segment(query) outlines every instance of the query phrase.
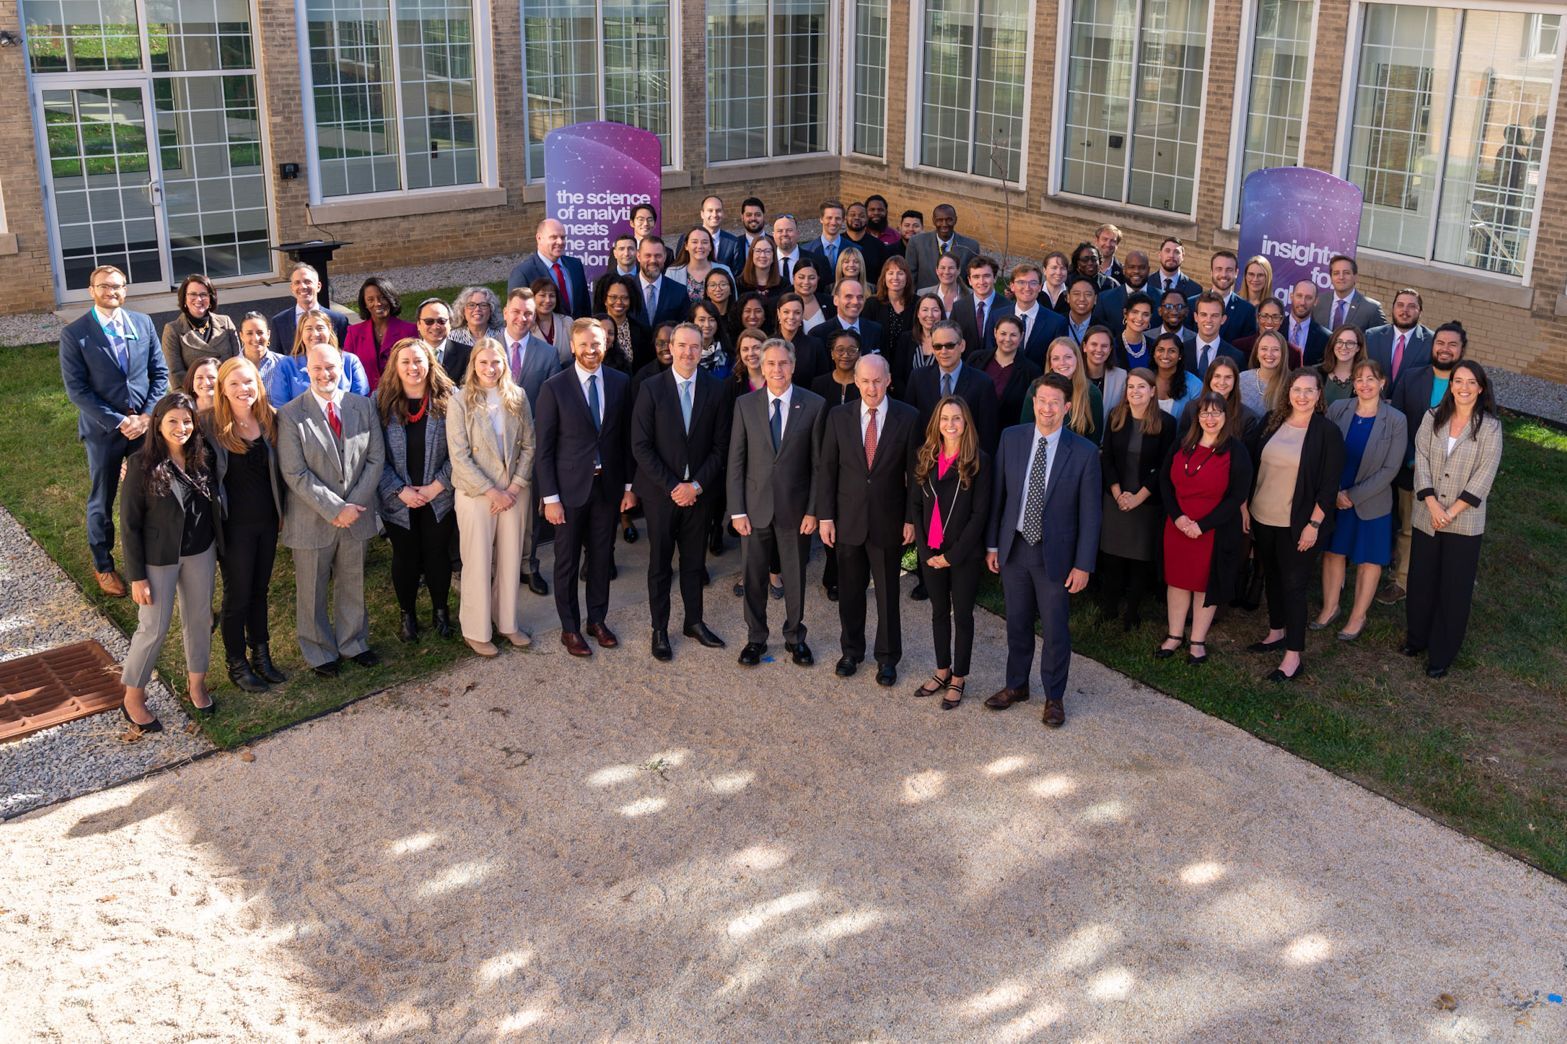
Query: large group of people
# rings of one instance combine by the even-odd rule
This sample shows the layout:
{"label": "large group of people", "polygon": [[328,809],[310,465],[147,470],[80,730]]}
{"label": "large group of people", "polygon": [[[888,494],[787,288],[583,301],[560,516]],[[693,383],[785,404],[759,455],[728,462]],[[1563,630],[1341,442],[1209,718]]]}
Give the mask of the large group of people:
{"label": "large group of people", "polygon": [[[838,676],[873,660],[878,684],[895,686],[903,649],[902,560],[912,545],[917,576],[909,598],[929,604],[934,670],[913,693],[957,708],[972,670],[975,602],[985,572],[999,575],[1007,621],[1006,677],[984,705],[997,711],[1027,699],[1036,651],[1045,725],[1064,723],[1072,596],[1094,587],[1101,613],[1133,630],[1162,589],[1167,635],[1151,654],[1202,665],[1216,612],[1267,608],[1252,651],[1278,654],[1269,679],[1298,679],[1311,631],[1357,641],[1375,601],[1408,604],[1403,651],[1443,677],[1463,644],[1502,433],[1489,383],[1458,322],[1424,326],[1420,293],[1400,290],[1390,312],[1359,290],[1354,258],[1333,257],[1323,293],[1310,280],[1275,288],[1269,261],[1216,251],[1203,284],[1188,275],[1180,239],[1122,253],[1120,229],[1105,223],[1073,249],[1006,267],[960,231],[952,204],[891,219],[885,198],[820,205],[820,235],[801,242],[797,219],[746,198],[738,231],[724,228],[724,201],[708,196],[693,226],[665,239],[653,207],[640,205],[606,272],[590,282],[557,220],[538,223],[534,251],[512,270],[504,302],[483,285],[409,305],[387,278],[367,278],[357,291],[358,323],[320,299],[321,278],[306,264],[291,272],[292,308],[229,320],[206,277],[187,276],[159,344],[148,317],[124,308],[125,274],[105,265],[91,275],[92,308],[61,336],[61,368],[89,463],[88,540],[102,591],[136,601],[140,621],[123,672],[125,720],[155,731],[144,691],[178,601],[193,706],[213,712],[207,675],[216,575],[224,577],[218,617],[231,682],[249,692],[286,681],[272,659],[266,604],[279,541],[293,555],[300,654],[316,675],[375,664],[363,589],[367,544],[387,536],[401,641],[419,637],[425,596],[434,633],[495,657],[499,641],[529,646],[523,591],[553,596],[563,645],[576,658],[620,644],[608,621],[617,542],[647,533],[650,655],[670,662],[672,591],[678,575],[682,637],[712,649],[726,645],[703,602],[713,559],[738,537],[746,667],[767,657],[770,601],[781,600],[783,648],[795,665],[815,664],[805,625],[806,567],[817,541],[825,551],[822,587],[839,611]],[[553,577],[541,575],[537,546],[554,534]],[[124,575],[112,558],[118,494]],[[454,628],[448,600],[458,570],[460,611]]]}

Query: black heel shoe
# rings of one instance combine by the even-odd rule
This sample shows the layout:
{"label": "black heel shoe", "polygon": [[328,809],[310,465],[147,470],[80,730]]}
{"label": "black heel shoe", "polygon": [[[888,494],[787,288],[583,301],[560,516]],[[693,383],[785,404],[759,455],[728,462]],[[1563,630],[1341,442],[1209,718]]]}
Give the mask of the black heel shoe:
{"label": "black heel shoe", "polygon": [[269,643],[260,643],[250,648],[250,662],[255,673],[269,684],[280,684],[287,681],[287,676],[278,669],[273,662],[270,655]]}
{"label": "black heel shoe", "polygon": [[441,607],[433,610],[433,623],[436,633],[444,639],[452,639],[454,632],[451,624],[448,607]]}
{"label": "black heel shoe", "polygon": [[149,723],[142,724],[133,720],[122,703],[121,710],[122,718],[133,727],[144,733],[154,733],[162,731],[162,726],[160,721],[156,717]]}
{"label": "black heel shoe", "polygon": [[953,683],[950,678],[945,689],[949,692],[956,693],[956,698],[944,697],[940,705],[943,710],[952,710],[959,706],[963,700],[966,688],[966,680],[961,683]]}
{"label": "black heel shoe", "polygon": [[415,641],[418,635],[418,627],[415,613],[408,611],[402,611],[400,618],[400,624],[397,637],[401,642],[408,643]]}
{"label": "black heel shoe", "polygon": [[[1205,663],[1208,659],[1208,655],[1206,652],[1206,642],[1189,642],[1189,649],[1186,661],[1189,665],[1200,665]],[[1199,646],[1203,647],[1205,651],[1200,657],[1189,650]]]}
{"label": "black heel shoe", "polygon": [[227,671],[230,681],[241,690],[248,693],[258,693],[267,691],[267,685],[264,679],[256,673],[247,659],[243,656],[229,658],[227,662]]}
{"label": "black heel shoe", "polygon": [[1167,649],[1162,646],[1156,648],[1153,655],[1157,659],[1168,659],[1174,657],[1181,647],[1185,642],[1184,636],[1175,635],[1167,635],[1166,640],[1172,640],[1178,643],[1174,648]]}

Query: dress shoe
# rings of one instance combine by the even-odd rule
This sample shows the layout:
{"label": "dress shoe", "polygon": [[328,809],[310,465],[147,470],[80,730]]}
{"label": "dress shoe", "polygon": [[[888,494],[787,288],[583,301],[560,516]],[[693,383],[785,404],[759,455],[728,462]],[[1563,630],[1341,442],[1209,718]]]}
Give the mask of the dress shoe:
{"label": "dress shoe", "polygon": [[1165,648],[1163,644],[1156,648],[1153,654],[1154,658],[1159,659],[1166,659],[1173,658],[1179,650],[1184,641],[1184,636],[1174,635],[1167,635],[1166,641],[1173,641],[1177,643],[1174,647],[1169,648]]}
{"label": "dress shoe", "polygon": [[320,677],[327,678],[336,678],[340,673],[340,660],[334,660],[319,665],[315,665],[310,668],[313,673]]}
{"label": "dress shoe", "polygon": [[466,642],[475,653],[486,658],[492,658],[499,655],[499,650],[492,642],[486,641],[479,641],[465,638]]}
{"label": "dress shoe", "polygon": [[195,713],[204,717],[211,717],[215,715],[217,711],[217,707],[215,699],[210,692],[206,694],[209,701],[207,705],[203,706],[197,706],[192,699],[192,707]]}
{"label": "dress shoe", "polygon": [[1399,652],[1404,656],[1413,658],[1422,655],[1425,650],[1414,646],[1406,640],[1400,647]]}
{"label": "dress shoe", "polygon": [[1027,701],[1030,697],[1029,691],[1025,688],[1014,689],[1010,688],[1003,688],[984,701],[986,707],[993,710],[1005,710],[1015,703]]}
{"label": "dress shoe", "polygon": [[1043,723],[1049,728],[1059,728],[1064,724],[1065,718],[1063,701],[1059,699],[1051,699],[1047,698],[1042,718]]}
{"label": "dress shoe", "polygon": [[845,655],[840,658],[837,662],[834,669],[835,673],[838,677],[846,678],[851,677],[856,673],[858,662],[852,657]]}
{"label": "dress shoe", "polygon": [[1284,683],[1293,682],[1300,678],[1304,671],[1304,663],[1301,662],[1292,674],[1286,674],[1281,668],[1277,668],[1271,672],[1266,676],[1266,680],[1277,683]]}
{"label": "dress shoe", "polygon": [[651,654],[657,661],[666,662],[673,660],[673,653],[666,630],[653,629],[651,639]]}
{"label": "dress shoe", "polygon": [[600,622],[594,622],[587,625],[586,631],[589,636],[593,637],[601,648],[609,649],[618,646],[618,638],[606,625]]}
{"label": "dress shoe", "polygon": [[951,678],[950,672],[945,679],[938,674],[933,673],[930,680],[920,686],[913,694],[917,698],[928,698],[936,695],[948,688]]}
{"label": "dress shoe", "polygon": [[640,536],[638,528],[634,524],[625,526],[622,534],[624,541],[628,544],[632,544],[636,543]]}
{"label": "dress shoe", "polygon": [[707,627],[704,622],[699,621],[694,623],[688,623],[684,625],[682,632],[685,637],[695,639],[701,646],[709,648],[725,648],[725,642]]}
{"label": "dress shoe", "polygon": [[95,578],[102,592],[111,597],[119,598],[124,597],[128,594],[127,586],[118,571],[111,568],[107,571],[94,571]]}
{"label": "dress shoe", "polygon": [[1326,629],[1336,622],[1342,611],[1341,607],[1336,609],[1325,620],[1313,619],[1308,623],[1308,630],[1318,631]]}
{"label": "dress shoe", "polygon": [[1427,677],[1434,680],[1442,679],[1448,676],[1448,668],[1444,667],[1428,667],[1425,672]]}
{"label": "dress shoe", "polygon": [[1379,604],[1392,605],[1404,600],[1407,596],[1407,590],[1395,581],[1391,580],[1382,585],[1374,598]]}
{"label": "dress shoe", "polygon": [[773,585],[769,584],[769,592],[773,600],[780,600],[784,598],[785,590],[782,585]]}
{"label": "dress shoe", "polygon": [[[1191,642],[1186,660],[1189,665],[1201,665],[1207,662],[1209,657],[1206,651],[1206,643],[1202,642]],[[1203,648],[1203,653],[1199,655],[1192,651],[1190,651],[1198,647]]]}
{"label": "dress shoe", "polygon": [[533,594],[541,596],[547,596],[550,592],[549,584],[537,571],[529,575],[527,587]]}
{"label": "dress shoe", "polygon": [[250,662],[255,673],[270,684],[280,684],[287,681],[287,677],[276,667],[271,658],[269,644],[264,642],[250,647]]}
{"label": "dress shoe", "polygon": [[1364,629],[1364,624],[1361,629],[1352,632],[1347,630],[1340,630],[1336,636],[1338,641],[1352,643],[1359,639]]}
{"label": "dress shoe", "polygon": [[267,691],[267,684],[264,679],[257,675],[249,662],[244,656],[229,658],[227,662],[228,676],[232,683],[245,692],[256,693]]}
{"label": "dress shoe", "polygon": [[926,601],[929,597],[928,593],[922,581],[918,581],[911,591],[910,596],[911,600],[916,601]]}
{"label": "dress shoe", "polygon": [[130,716],[128,711],[122,703],[121,711],[123,719],[135,728],[144,733],[154,733],[162,731],[162,726],[160,721],[155,717],[149,723],[143,723],[137,722]]}
{"label": "dress shoe", "polygon": [[831,602],[837,602],[839,599],[839,591],[837,585],[827,585],[825,588],[827,599]]}
{"label": "dress shoe", "polygon": [[529,648],[532,644],[532,637],[527,631],[522,630],[512,633],[506,633],[502,635],[516,648]]}
{"label": "dress shoe", "polygon": [[957,708],[962,702],[965,694],[966,682],[954,682],[949,679],[945,689],[947,695],[943,696],[940,705],[942,710],[951,710]]}
{"label": "dress shoe", "polygon": [[897,677],[896,668],[891,665],[879,665],[876,675],[876,680],[877,684],[883,687],[891,687],[896,684]]}
{"label": "dress shoe", "polygon": [[804,641],[796,643],[786,643],[786,649],[791,655],[793,663],[798,666],[809,667],[814,665],[814,658],[812,652]]}
{"label": "dress shoe", "polygon": [[1273,641],[1259,641],[1251,643],[1247,647],[1247,652],[1260,653],[1271,652],[1282,648],[1286,639],[1282,637]]}
{"label": "dress shoe", "polygon": [[753,667],[758,665],[766,651],[765,643],[748,642],[741,650],[737,661],[740,665]]}
{"label": "dress shoe", "polygon": [[570,631],[563,631],[561,635],[561,643],[571,655],[578,657],[588,657],[592,656],[592,650],[583,637],[581,633]]}
{"label": "dress shoe", "polygon": [[405,611],[401,613],[400,624],[397,637],[401,641],[406,643],[416,641],[418,634],[417,616],[412,612]]}
{"label": "dress shoe", "polygon": [[444,639],[449,639],[453,637],[454,632],[452,627],[448,608],[442,607],[433,610],[432,620],[434,628],[437,634]]}
{"label": "dress shoe", "polygon": [[353,660],[358,666],[366,668],[372,668],[380,665],[382,659],[372,650],[368,649],[352,657]]}

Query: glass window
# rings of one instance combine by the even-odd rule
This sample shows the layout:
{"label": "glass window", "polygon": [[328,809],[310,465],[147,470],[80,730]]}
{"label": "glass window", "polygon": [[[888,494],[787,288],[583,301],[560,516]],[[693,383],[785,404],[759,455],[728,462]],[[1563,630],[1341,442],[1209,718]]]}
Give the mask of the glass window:
{"label": "glass window", "polygon": [[1070,22],[1066,117],[1063,123],[1061,190],[1181,214],[1192,213],[1198,158],[1198,130],[1203,98],[1208,12],[1207,0],[1076,0]]}
{"label": "glass window", "polygon": [[674,152],[670,46],[671,25],[669,0],[522,0],[526,106],[528,179],[543,179],[544,138],[551,130],[579,122],[603,119],[624,123],[652,132],[661,139],[664,166],[672,165]]}
{"label": "glass window", "polygon": [[828,75],[827,58],[830,51],[829,0],[711,0],[706,4],[708,156],[710,162],[827,152]]}
{"label": "glass window", "polygon": [[1378,4],[1366,6],[1362,30],[1346,176],[1362,188],[1365,197],[1360,242],[1367,247],[1514,276],[1522,276],[1533,228],[1546,129],[1555,88],[1561,16]]}
{"label": "glass window", "polygon": [[323,197],[479,184],[477,85],[474,70],[471,5],[459,0],[395,0],[364,0],[305,0],[320,187]]}
{"label": "glass window", "polygon": [[889,0],[854,0],[853,89],[850,152],[884,158],[885,142],[886,102],[885,92],[888,76],[887,53]]}
{"label": "glass window", "polygon": [[142,68],[141,38],[135,0],[25,0],[23,16],[30,67],[33,73],[137,70]]}
{"label": "glass window", "polygon": [[1021,177],[1021,144],[1028,59],[1027,48],[1030,13],[1028,0],[928,0],[925,6],[920,143],[920,164],[1016,182]]}
{"label": "glass window", "polygon": [[1308,87],[1310,49],[1314,0],[1257,0],[1240,172],[1240,183],[1253,171],[1272,167],[1293,166],[1300,164],[1304,113]]}

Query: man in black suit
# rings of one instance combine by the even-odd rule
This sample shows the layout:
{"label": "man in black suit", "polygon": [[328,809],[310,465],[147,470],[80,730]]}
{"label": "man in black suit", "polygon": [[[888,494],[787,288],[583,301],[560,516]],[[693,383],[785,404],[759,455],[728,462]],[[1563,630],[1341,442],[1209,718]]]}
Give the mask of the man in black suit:
{"label": "man in black suit", "polygon": [[875,287],[887,255],[886,248],[869,225],[868,204],[860,202],[850,202],[845,213],[844,246],[853,246],[861,252],[865,262],[865,280],[868,287]]}
{"label": "man in black suit", "polygon": [[[1043,281],[1043,272],[1036,263],[1026,260],[1013,268],[1010,285],[1013,297],[1011,302],[1002,301],[996,305],[983,350],[995,351],[995,323],[1007,316],[1015,316],[1023,325],[1024,333],[1019,352],[1042,370],[1049,344],[1057,337],[1069,335],[1069,328],[1064,317],[1039,302]],[[963,303],[962,299],[954,309],[954,318],[963,326],[958,314]],[[980,348],[969,336],[965,327],[964,343]]]}
{"label": "man in black suit", "polygon": [[546,520],[555,527],[555,597],[562,630],[561,642],[573,656],[586,657],[593,653],[583,636],[577,587],[582,551],[586,546],[587,632],[603,648],[614,648],[619,641],[607,625],[611,558],[619,515],[637,504],[631,485],[629,376],[602,365],[608,337],[596,319],[576,318],[570,333],[575,364],[543,382],[535,412],[536,447],[535,475]]}
{"label": "man in black suit", "polygon": [[1321,365],[1330,337],[1330,331],[1315,320],[1314,313],[1319,294],[1316,285],[1309,279],[1300,279],[1291,289],[1287,316],[1282,330],[1296,358],[1290,368],[1301,365],[1310,366]]}
{"label": "man in black suit", "polygon": [[650,331],[660,323],[682,321],[691,303],[685,286],[663,275],[667,259],[667,248],[659,238],[649,236],[642,241],[637,250],[639,298],[635,305],[639,319]]}
{"label": "man in black suit", "polygon": [[820,455],[824,398],[792,383],[794,360],[788,342],[775,338],[764,343],[761,366],[766,386],[737,398],[732,421],[727,470],[727,503],[734,529],[741,536],[744,565],[744,599],[747,641],[739,656],[740,665],[757,666],[766,650],[769,633],[766,616],[769,582],[769,561],[775,553],[780,561],[785,597],[784,646],[798,666],[814,664],[803,621],[806,564],[809,554],[809,538],[817,529],[816,489],[812,474]]}
{"label": "man in black suit", "polygon": [[664,662],[674,658],[668,635],[673,556],[678,546],[680,561],[680,586],[684,613],[683,634],[712,649],[725,644],[703,621],[703,587],[706,540],[716,499],[721,495],[734,400],[721,380],[699,366],[703,338],[695,324],[681,323],[670,336],[671,368],[642,382],[632,418],[631,450],[637,467],[632,486],[642,503],[650,534],[648,580],[652,629],[651,650],[654,658]]}
{"label": "man in black suit", "polygon": [[915,408],[888,398],[890,367],[882,356],[865,356],[855,366],[855,380],[861,399],[829,410],[823,435],[817,498],[822,543],[837,552],[842,655],[834,670],[839,677],[851,677],[865,657],[867,588],[874,581],[878,617],[874,648],[878,684],[886,688],[896,683],[896,666],[901,658],[900,579],[902,548],[913,541],[914,528],[909,515],[908,486],[916,453],[922,441]]}
{"label": "man in black suit", "polygon": [[1192,304],[1196,333],[1195,338],[1182,346],[1183,365],[1200,379],[1204,378],[1208,367],[1216,357],[1225,356],[1235,362],[1240,372],[1244,372],[1248,364],[1243,354],[1220,335],[1220,331],[1225,321],[1224,300],[1215,292],[1209,291],[1197,295]]}
{"label": "man in black suit", "polygon": [[273,349],[286,357],[291,354],[299,319],[309,310],[318,308],[326,311],[330,318],[340,347],[344,342],[349,324],[349,316],[331,307],[330,302],[320,300],[322,285],[319,275],[312,265],[301,263],[295,265],[290,274],[290,290],[296,301],[295,307],[284,309],[272,316],[269,322]]}
{"label": "man in black suit", "polygon": [[[1233,343],[1243,337],[1255,336],[1257,332],[1256,308],[1233,290],[1239,274],[1239,263],[1236,253],[1222,248],[1213,254],[1210,265],[1211,287],[1208,292],[1220,298],[1224,314],[1219,336],[1225,342]],[[1192,312],[1191,323],[1195,325],[1197,294],[1188,298],[1188,305]]]}
{"label": "man in black suit", "polygon": [[819,336],[828,343],[839,330],[853,330],[860,339],[862,354],[881,354],[885,348],[883,327],[877,322],[861,317],[865,301],[865,284],[859,280],[847,278],[838,282],[834,289],[833,300],[836,311],[835,317],[822,324]]}
{"label": "man in black suit", "polygon": [[975,255],[968,260],[964,272],[970,292],[959,297],[953,305],[947,318],[959,324],[966,343],[975,346],[976,350],[993,343],[992,336],[995,320],[1007,312],[1008,302],[996,292],[995,285],[999,267],[999,263],[985,255]]}
{"label": "man in black suit", "polygon": [[1124,283],[1122,263],[1117,259],[1116,254],[1123,237],[1122,231],[1115,224],[1103,223],[1095,230],[1094,243],[1098,250],[1101,272],[1117,282]]}
{"label": "man in black suit", "polygon": [[954,394],[967,402],[981,448],[993,456],[1001,429],[994,383],[981,369],[963,364],[966,342],[956,323],[948,319],[937,324],[932,333],[931,342],[936,364],[915,369],[909,379],[908,400],[917,412],[919,432],[922,438],[941,398]]}
{"label": "man in black suit", "polygon": [[1184,245],[1178,237],[1169,236],[1162,241],[1159,254],[1159,270],[1147,280],[1161,296],[1165,292],[1172,289],[1178,291],[1184,301],[1202,292],[1201,286],[1182,272],[1181,268],[1184,258]]}

